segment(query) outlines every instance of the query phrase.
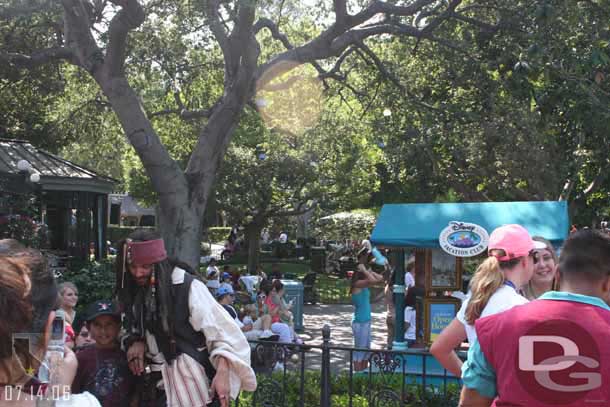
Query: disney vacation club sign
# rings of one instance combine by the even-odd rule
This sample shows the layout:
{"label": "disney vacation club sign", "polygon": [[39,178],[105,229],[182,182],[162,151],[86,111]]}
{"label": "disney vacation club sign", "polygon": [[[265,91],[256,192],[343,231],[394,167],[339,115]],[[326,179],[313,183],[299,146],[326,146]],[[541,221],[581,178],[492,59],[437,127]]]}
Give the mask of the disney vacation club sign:
{"label": "disney vacation club sign", "polygon": [[459,257],[472,257],[484,252],[487,248],[489,240],[489,236],[486,230],[482,227],[476,224],[456,221],[451,221],[447,227],[442,231],[439,237],[439,243],[441,248],[446,252],[451,255]]}

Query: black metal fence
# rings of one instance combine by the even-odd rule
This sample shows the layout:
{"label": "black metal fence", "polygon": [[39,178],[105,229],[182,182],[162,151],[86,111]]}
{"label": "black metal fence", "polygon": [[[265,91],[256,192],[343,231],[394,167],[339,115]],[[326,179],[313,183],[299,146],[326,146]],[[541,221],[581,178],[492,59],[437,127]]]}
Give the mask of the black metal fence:
{"label": "black metal fence", "polygon": [[[445,407],[457,406],[460,386],[458,380],[439,365],[428,352],[415,350],[398,351],[361,349],[331,345],[329,326],[324,326],[322,345],[312,346],[260,341],[253,342],[252,363],[257,374],[258,386],[254,393],[243,393],[233,406],[240,407],[375,407],[406,407],[410,406]],[[357,352],[366,352],[369,363],[366,369],[358,372],[354,370],[354,357]]]}

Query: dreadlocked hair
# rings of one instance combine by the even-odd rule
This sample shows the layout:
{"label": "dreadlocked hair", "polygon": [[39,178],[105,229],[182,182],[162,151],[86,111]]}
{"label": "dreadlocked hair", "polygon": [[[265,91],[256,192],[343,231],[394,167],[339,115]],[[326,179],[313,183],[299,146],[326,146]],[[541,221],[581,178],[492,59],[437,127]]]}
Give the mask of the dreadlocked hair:
{"label": "dreadlocked hair", "polygon": [[[132,328],[133,320],[133,312],[132,311],[136,297],[136,293],[139,288],[134,279],[129,271],[129,263],[125,257],[127,240],[139,242],[161,239],[160,235],[153,231],[144,229],[133,231],[126,239],[120,241],[117,245],[117,255],[115,263],[115,269],[116,283],[115,294],[119,302],[122,306],[122,310],[127,315],[128,331]],[[153,275],[154,275],[157,300],[157,310],[163,332],[170,337],[173,336],[174,327],[173,320],[173,300],[171,294],[172,281],[171,277],[173,269],[177,266],[186,270],[187,272],[192,273],[191,269],[183,263],[166,259],[153,265]],[[151,287],[145,288],[150,292]],[[148,291],[146,296],[151,295]]]}
{"label": "dreadlocked hair", "polygon": [[490,252],[490,256],[481,263],[477,268],[470,284],[471,296],[467,307],[465,311],[465,319],[468,324],[473,325],[480,316],[492,295],[504,284],[505,278],[502,269],[511,269],[518,264],[521,258],[516,258],[506,261],[500,262],[494,255],[501,257],[506,255],[504,251],[500,249],[495,249]]}

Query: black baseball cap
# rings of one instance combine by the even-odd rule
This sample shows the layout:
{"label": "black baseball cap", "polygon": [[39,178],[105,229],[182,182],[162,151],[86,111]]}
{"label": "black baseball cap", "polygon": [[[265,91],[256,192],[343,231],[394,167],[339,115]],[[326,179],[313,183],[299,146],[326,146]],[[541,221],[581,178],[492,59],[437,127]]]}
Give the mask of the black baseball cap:
{"label": "black baseball cap", "polygon": [[108,300],[100,300],[92,304],[88,307],[87,312],[86,321],[89,322],[102,315],[109,315],[114,317],[120,319],[121,315],[116,305],[112,301]]}

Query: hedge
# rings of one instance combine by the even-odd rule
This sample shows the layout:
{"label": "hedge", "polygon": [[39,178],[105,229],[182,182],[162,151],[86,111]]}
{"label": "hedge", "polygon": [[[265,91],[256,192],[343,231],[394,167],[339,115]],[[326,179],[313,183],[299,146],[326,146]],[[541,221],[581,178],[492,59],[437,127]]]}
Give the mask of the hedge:
{"label": "hedge", "polygon": [[[374,374],[370,376],[366,374],[355,374],[352,378],[352,407],[369,407],[370,392],[376,393],[383,390],[391,390],[400,396],[402,391],[402,381],[407,380],[405,387],[405,398],[400,406],[409,407],[415,407],[422,406],[424,399],[427,407],[452,407],[458,405],[460,389],[456,384],[447,384],[447,396],[442,395],[439,388],[430,386],[425,389],[420,385],[412,383],[412,379],[407,379],[400,373],[393,374]],[[276,403],[270,405],[278,405],[293,406],[299,405],[300,379],[300,374],[287,371],[285,378],[282,372],[275,372],[271,375],[257,374],[258,387],[264,392],[261,388],[274,389],[273,393]],[[331,406],[336,407],[345,407],[349,406],[350,377],[346,372],[331,376]],[[318,407],[320,403],[320,371],[305,371],[303,402],[305,407]],[[245,407],[254,405],[254,394],[243,392],[239,400],[239,407]],[[263,402],[272,400],[261,400],[259,396],[256,401],[256,405],[263,405]],[[277,382],[282,388],[276,388],[271,382]]]}
{"label": "hedge", "polygon": [[111,299],[114,291],[115,285],[114,260],[106,259],[99,262],[72,262],[68,270],[64,272],[58,280],[60,282],[69,281],[73,283],[77,286],[79,293],[79,300],[77,306],[77,314],[83,315],[88,305],[96,301],[106,299]]}
{"label": "hedge", "polygon": [[220,243],[224,244],[227,239],[232,228],[230,227],[211,227],[207,229],[207,240],[213,243]]}

